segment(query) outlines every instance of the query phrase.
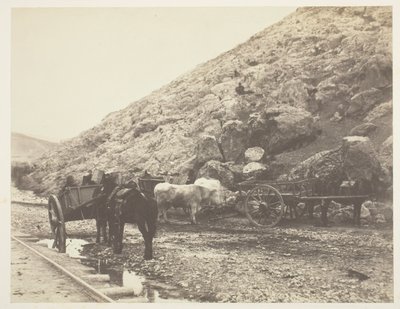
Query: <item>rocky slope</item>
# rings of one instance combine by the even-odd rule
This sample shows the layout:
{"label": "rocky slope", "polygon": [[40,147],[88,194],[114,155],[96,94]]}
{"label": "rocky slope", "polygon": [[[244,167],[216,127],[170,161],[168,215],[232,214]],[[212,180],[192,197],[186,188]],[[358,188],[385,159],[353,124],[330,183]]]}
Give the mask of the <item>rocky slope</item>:
{"label": "rocky slope", "polygon": [[[382,161],[387,167],[391,167],[392,103],[392,15],[390,7],[310,7],[301,8],[281,21],[256,34],[243,44],[197,67],[161,88],[121,110],[110,114],[97,126],[62,144],[55,150],[36,161],[37,169],[30,175],[28,184],[38,183],[40,191],[49,192],[60,186],[68,173],[79,177],[89,169],[119,170],[130,177],[146,169],[152,174],[183,172],[195,177],[199,170],[201,175],[210,175],[210,165],[220,174],[226,170],[229,183],[241,179],[245,160],[244,153],[248,147],[260,146],[265,153],[260,164],[262,173],[269,173],[271,159],[279,163],[279,172],[283,173],[317,152],[334,148],[340,145],[343,137],[352,134],[369,136],[378,153],[382,153]],[[248,168],[245,173],[251,174],[252,170]]]}

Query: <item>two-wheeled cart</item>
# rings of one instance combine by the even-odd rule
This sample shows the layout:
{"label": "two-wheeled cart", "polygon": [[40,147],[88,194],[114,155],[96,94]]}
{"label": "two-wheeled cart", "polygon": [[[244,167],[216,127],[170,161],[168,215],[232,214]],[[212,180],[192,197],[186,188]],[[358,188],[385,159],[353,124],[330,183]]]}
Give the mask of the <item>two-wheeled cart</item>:
{"label": "two-wheeled cart", "polygon": [[50,195],[48,202],[48,210],[50,226],[54,237],[53,248],[57,248],[62,253],[66,253],[66,233],[65,222],[72,221],[90,219],[95,219],[97,215],[97,205],[105,200],[105,196],[102,192],[102,185],[98,184],[90,185],[71,187],[67,187],[58,195]]}
{"label": "two-wheeled cart", "polygon": [[282,182],[274,182],[255,180],[251,180],[245,181],[239,184],[241,197],[244,199],[245,212],[247,217],[252,224],[256,226],[269,227],[274,227],[288,214],[292,218],[298,218],[302,216],[306,213],[312,218],[314,208],[317,204],[321,204],[321,217],[322,225],[327,226],[327,209],[331,201],[335,201],[344,204],[353,205],[353,219],[355,224],[360,225],[360,212],[362,203],[370,197],[367,195],[352,195],[348,194],[338,195],[329,195],[323,196],[318,194],[316,188],[316,183],[319,179],[305,179],[305,180]]}

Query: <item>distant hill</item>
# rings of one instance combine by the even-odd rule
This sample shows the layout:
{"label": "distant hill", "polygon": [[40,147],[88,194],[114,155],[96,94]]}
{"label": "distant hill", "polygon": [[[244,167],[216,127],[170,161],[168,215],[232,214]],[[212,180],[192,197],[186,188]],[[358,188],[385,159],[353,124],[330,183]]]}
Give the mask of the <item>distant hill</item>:
{"label": "distant hill", "polygon": [[50,142],[45,140],[39,139],[22,134],[18,133],[12,132],[11,141],[11,160],[14,162],[19,162],[23,161],[26,162],[30,162],[38,158],[43,154],[48,151],[54,148],[58,143]]}

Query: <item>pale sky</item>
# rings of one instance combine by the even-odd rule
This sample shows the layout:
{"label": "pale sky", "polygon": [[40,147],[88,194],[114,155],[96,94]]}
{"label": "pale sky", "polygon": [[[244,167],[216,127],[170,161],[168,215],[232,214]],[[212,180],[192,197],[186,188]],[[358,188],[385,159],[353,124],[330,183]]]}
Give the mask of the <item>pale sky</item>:
{"label": "pale sky", "polygon": [[197,65],[213,58],[245,41],[253,35],[295,11],[295,7],[178,8],[16,8],[12,9],[11,40],[11,127],[13,131],[53,141],[57,141],[73,137],[97,124],[109,113],[123,108],[173,80],[180,75],[192,69]]}

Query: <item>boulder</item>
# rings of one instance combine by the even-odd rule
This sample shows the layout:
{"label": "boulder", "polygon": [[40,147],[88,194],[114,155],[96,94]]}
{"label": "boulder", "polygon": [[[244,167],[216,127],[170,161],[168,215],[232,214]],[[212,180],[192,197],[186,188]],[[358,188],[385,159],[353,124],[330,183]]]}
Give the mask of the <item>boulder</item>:
{"label": "boulder", "polygon": [[239,100],[235,98],[230,96],[227,96],[222,99],[221,103],[224,107],[224,113],[223,117],[222,117],[224,121],[234,120],[238,118],[238,116],[237,115],[240,109],[240,105]]}
{"label": "boulder", "polygon": [[352,129],[351,130],[349,135],[352,136],[367,136],[371,133],[377,129],[377,127],[375,124],[368,122],[366,123],[364,123],[357,126]]}
{"label": "boulder", "polygon": [[331,220],[336,223],[348,223],[353,221],[353,212],[352,207],[348,206],[344,207],[342,207],[333,212],[330,213],[328,209],[328,219]]}
{"label": "boulder", "polygon": [[371,89],[372,87],[383,88],[392,85],[392,61],[391,56],[387,55],[380,54],[376,54],[371,57],[368,60],[360,69],[360,89],[363,90]]}
{"label": "boulder", "polygon": [[196,158],[199,165],[201,165],[208,161],[212,160],[223,161],[223,157],[221,153],[219,148],[218,143],[215,137],[210,135],[203,135],[201,136],[200,136],[196,150]]}
{"label": "boulder", "polygon": [[197,159],[195,155],[186,160],[177,167],[177,172],[181,177],[186,178],[188,183],[194,183],[195,179],[195,176],[197,172],[198,167],[197,163]]}
{"label": "boulder", "polygon": [[237,183],[244,181],[243,172],[243,170],[244,164],[236,164],[235,162],[229,161],[231,162],[226,162],[221,165],[227,168],[233,173],[234,177],[234,182]]}
{"label": "boulder", "polygon": [[314,140],[318,133],[317,124],[315,123],[311,114],[302,108],[298,108],[286,105],[268,108],[262,113],[254,114],[250,115],[248,122],[250,133],[250,146],[258,146],[263,148],[267,154],[276,154],[287,150],[299,148]]}
{"label": "boulder", "polygon": [[[343,150],[343,170],[348,179],[372,182],[374,182],[378,179],[382,172],[381,166],[378,159],[378,155],[372,143],[368,137],[352,136],[344,137],[342,146]],[[365,193],[371,193],[370,191]]]}
{"label": "boulder", "polygon": [[158,126],[158,125],[155,121],[149,120],[143,120],[137,124],[133,130],[133,137],[138,137],[143,134],[149,132],[154,131]]}
{"label": "boulder", "polygon": [[393,136],[391,135],[382,143],[379,151],[379,155],[380,161],[384,167],[388,169],[389,171],[393,169]]}
{"label": "boulder", "polygon": [[350,100],[350,104],[346,112],[346,115],[350,116],[364,113],[370,110],[376,106],[380,101],[384,95],[381,90],[374,88],[369,89],[356,94]]}
{"label": "boulder", "polygon": [[371,216],[371,214],[368,208],[363,205],[362,204],[360,211],[360,218],[362,219],[369,220]]}
{"label": "boulder", "polygon": [[243,161],[245,151],[247,147],[248,142],[248,138],[247,127],[241,121],[237,120],[230,120],[225,123],[222,128],[221,141],[221,147],[224,157],[226,161],[231,161],[238,162]]}
{"label": "boulder", "polygon": [[299,79],[293,79],[281,84],[278,91],[278,101],[286,104],[298,107],[304,109],[308,109],[308,105],[311,100],[310,99],[309,91],[310,85],[305,84],[304,82]]}
{"label": "boulder", "polygon": [[390,100],[390,101],[382,103],[378,105],[370,111],[364,119],[365,122],[371,122],[376,120],[380,118],[391,114],[392,112],[393,107],[392,104],[392,100]]}
{"label": "boulder", "polygon": [[387,206],[383,208],[384,209],[379,210],[380,214],[384,216],[384,217],[387,222],[391,222],[393,219],[393,209],[390,207]]}
{"label": "boulder", "polygon": [[243,167],[243,174],[245,178],[260,178],[264,175],[267,170],[267,169],[266,165],[259,162],[251,162],[249,163]]}
{"label": "boulder", "polygon": [[377,216],[376,214],[375,221],[378,224],[383,224],[387,222],[384,215],[380,214],[378,214]]}
{"label": "boulder", "polygon": [[219,120],[217,119],[211,119],[211,120],[207,122],[204,126],[203,130],[204,134],[214,136],[218,139],[220,136],[222,132],[221,124]]}
{"label": "boulder", "polygon": [[207,162],[202,166],[198,172],[197,177],[198,178],[204,177],[213,178],[219,180],[223,186],[230,190],[235,190],[234,174],[230,171],[228,167],[219,161],[212,160]]}
{"label": "boulder", "polygon": [[248,162],[256,162],[260,161],[263,157],[265,152],[263,148],[259,147],[251,147],[253,148],[248,148],[245,152],[245,161]]}

